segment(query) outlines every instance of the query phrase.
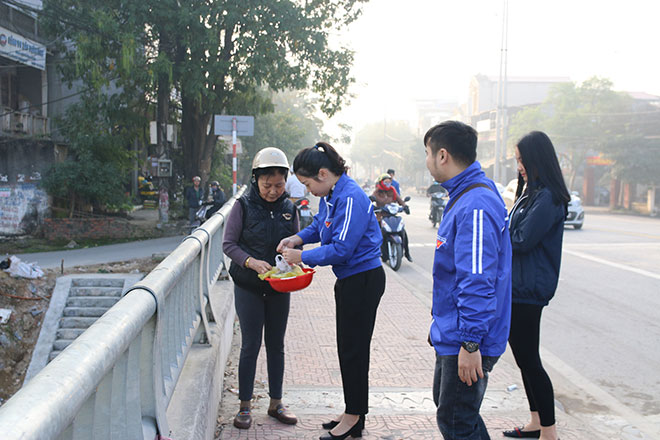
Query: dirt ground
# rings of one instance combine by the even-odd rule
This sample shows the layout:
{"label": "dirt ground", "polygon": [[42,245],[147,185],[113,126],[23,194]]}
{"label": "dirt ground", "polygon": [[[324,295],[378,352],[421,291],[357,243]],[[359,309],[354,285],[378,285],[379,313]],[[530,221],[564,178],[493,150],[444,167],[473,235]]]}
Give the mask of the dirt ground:
{"label": "dirt ground", "polygon": [[[58,276],[63,275],[57,270],[44,270],[44,276],[38,279],[14,278],[4,271],[0,271],[0,308],[11,310],[11,315],[7,323],[0,325],[0,406],[21,387],[42,324]],[[146,274],[152,270],[159,262],[149,258],[144,258],[118,263],[76,267],[65,270],[63,274],[90,273],[123,273],[140,272]]]}

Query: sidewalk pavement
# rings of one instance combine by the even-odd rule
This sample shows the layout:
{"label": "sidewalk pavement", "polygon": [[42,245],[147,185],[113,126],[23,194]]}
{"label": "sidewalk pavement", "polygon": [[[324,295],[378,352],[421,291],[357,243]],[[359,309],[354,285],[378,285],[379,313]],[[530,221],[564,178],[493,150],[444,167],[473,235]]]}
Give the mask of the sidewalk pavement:
{"label": "sidewalk pavement", "polygon": [[[219,414],[216,439],[316,439],[324,433],[320,424],[344,410],[340,374],[336,351],[333,288],[335,278],[329,268],[319,267],[310,288],[292,294],[285,349],[286,359],[283,402],[300,418],[296,426],[287,426],[266,415],[268,404],[266,359],[263,347],[258,362],[253,410],[253,426],[247,430],[239,430],[232,425],[233,417],[238,410],[237,381],[238,351],[240,344],[240,331],[236,333],[225,376],[225,389]],[[386,267],[387,287],[379,308],[371,349],[370,388],[370,408],[363,437],[367,440],[384,439],[442,439],[435,421],[435,409],[431,393],[435,358],[433,350],[426,341],[430,320],[431,286],[421,290],[409,289],[409,281]],[[529,414],[519,371],[508,351],[495,366],[490,378],[481,413],[493,439],[503,438],[501,431],[526,424]],[[566,413],[558,406],[557,411],[558,432],[562,440],[607,439],[594,433],[587,424]],[[517,389],[508,391],[513,384]]]}

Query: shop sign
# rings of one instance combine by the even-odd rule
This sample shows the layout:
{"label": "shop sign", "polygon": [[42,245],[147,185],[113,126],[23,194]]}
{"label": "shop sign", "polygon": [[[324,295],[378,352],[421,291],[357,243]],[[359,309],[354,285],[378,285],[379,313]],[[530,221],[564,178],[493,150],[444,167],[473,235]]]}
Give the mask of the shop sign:
{"label": "shop sign", "polygon": [[0,56],[2,56],[41,70],[45,70],[46,60],[46,47],[41,44],[24,37],[3,27],[0,27]]}

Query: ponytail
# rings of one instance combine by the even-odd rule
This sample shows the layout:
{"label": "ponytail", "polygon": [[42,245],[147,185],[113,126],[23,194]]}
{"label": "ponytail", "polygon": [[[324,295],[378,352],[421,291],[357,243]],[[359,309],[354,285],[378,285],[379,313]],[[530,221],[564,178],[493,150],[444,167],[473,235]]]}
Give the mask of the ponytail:
{"label": "ponytail", "polygon": [[305,177],[314,178],[318,175],[320,169],[325,168],[334,174],[340,176],[347,172],[347,168],[344,160],[339,154],[330,144],[323,142],[319,142],[313,147],[309,147],[304,149],[298,153],[294,160],[293,167],[295,174],[299,174]]}

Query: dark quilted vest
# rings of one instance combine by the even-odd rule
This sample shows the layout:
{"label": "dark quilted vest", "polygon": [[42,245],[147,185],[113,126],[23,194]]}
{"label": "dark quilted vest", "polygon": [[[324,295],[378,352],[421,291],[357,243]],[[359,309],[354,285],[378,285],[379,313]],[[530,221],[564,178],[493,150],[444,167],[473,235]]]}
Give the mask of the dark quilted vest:
{"label": "dark quilted vest", "polygon": [[[287,197],[286,193],[275,202],[271,203],[264,201],[257,192],[256,185],[253,185],[248,194],[243,196],[238,200],[241,204],[243,212],[243,226],[238,245],[253,258],[265,261],[274,266],[277,246],[282,239],[294,234],[294,228],[295,208],[293,204]],[[243,288],[251,290],[257,293],[276,293],[267,282],[259,279],[256,272],[251,269],[239,266],[232,261],[229,272],[235,284]]]}

